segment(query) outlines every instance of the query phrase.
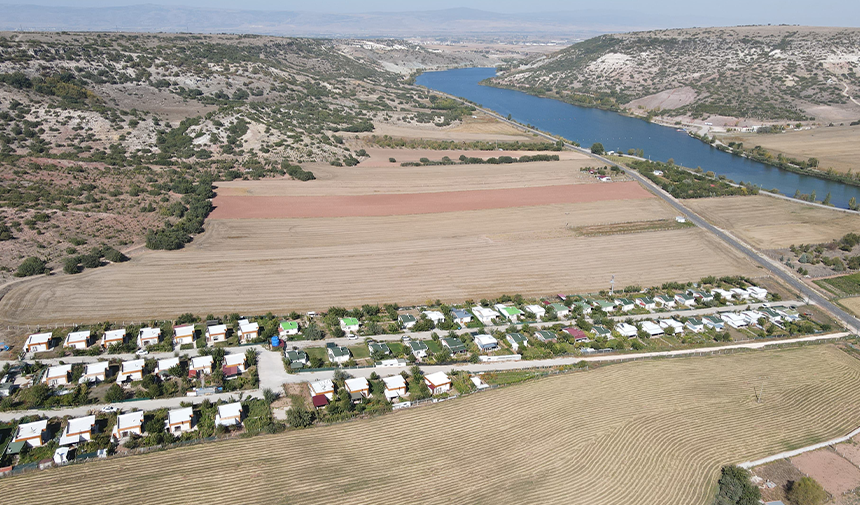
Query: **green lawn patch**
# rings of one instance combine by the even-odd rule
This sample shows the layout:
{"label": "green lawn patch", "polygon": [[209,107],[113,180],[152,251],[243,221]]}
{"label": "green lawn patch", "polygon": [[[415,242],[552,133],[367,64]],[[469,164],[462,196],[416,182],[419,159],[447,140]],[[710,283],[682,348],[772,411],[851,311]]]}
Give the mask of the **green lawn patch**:
{"label": "green lawn patch", "polygon": [[860,273],[853,274],[813,281],[819,286],[837,295],[849,295],[860,294]]}
{"label": "green lawn patch", "polygon": [[348,348],[352,354],[355,359],[370,358],[370,353],[368,347],[365,345],[356,345]]}
{"label": "green lawn patch", "polygon": [[306,348],[304,350],[308,356],[309,359],[315,357],[322,359],[325,362],[329,362],[327,352],[325,348],[317,347],[312,347]]}
{"label": "green lawn patch", "polygon": [[428,347],[428,351],[434,353],[442,352],[441,351],[441,346],[438,341],[431,340],[428,340],[424,341]]}

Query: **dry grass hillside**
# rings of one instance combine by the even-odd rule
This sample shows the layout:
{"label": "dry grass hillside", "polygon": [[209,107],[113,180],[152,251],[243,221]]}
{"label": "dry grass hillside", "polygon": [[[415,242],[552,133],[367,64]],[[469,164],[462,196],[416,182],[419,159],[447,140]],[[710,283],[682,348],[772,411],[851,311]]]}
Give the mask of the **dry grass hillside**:
{"label": "dry grass hillside", "polygon": [[760,121],[844,121],[860,119],[860,105],[847,97],[860,95],[860,28],[819,28],[788,26],[750,26],[746,27],[677,29],[598,36],[545,57],[540,57],[491,79],[493,84],[556,97],[576,103],[613,109],[626,109],[642,114],[648,113],[674,118],[706,118],[713,116],[754,119]]}

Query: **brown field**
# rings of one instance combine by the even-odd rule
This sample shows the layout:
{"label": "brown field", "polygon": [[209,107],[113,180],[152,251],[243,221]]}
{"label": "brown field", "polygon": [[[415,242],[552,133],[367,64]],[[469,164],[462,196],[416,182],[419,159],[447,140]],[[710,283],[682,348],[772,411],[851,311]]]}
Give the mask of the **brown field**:
{"label": "brown field", "polygon": [[[598,164],[592,159],[580,153],[572,151],[489,151],[467,150],[448,150],[389,148],[370,147],[365,149],[369,157],[360,163],[360,168],[375,167],[386,167],[395,166],[403,169],[424,168],[422,167],[401,167],[400,164],[406,162],[419,162],[421,158],[427,158],[432,161],[441,161],[446,156],[455,161],[462,155],[486,159],[502,156],[509,156],[515,158],[540,154],[551,155],[558,155],[561,161],[573,160],[584,161],[583,165],[593,165]],[[394,158],[396,162],[391,162],[389,158]],[[471,171],[472,165],[466,168]],[[524,167],[529,165],[514,165]],[[464,167],[457,167],[462,171]]]}
{"label": "brown field", "polygon": [[207,231],[181,251],[146,252],[121,265],[86,271],[78,275],[41,278],[14,287],[0,302],[0,318],[17,324],[165,318],[188,312],[197,314],[256,313],[325,309],[336,304],[347,307],[380,302],[421,303],[438,298],[452,302],[518,292],[527,295],[603,290],[613,274],[619,287],[634,284],[648,286],[672,280],[697,280],[706,275],[754,275],[759,271],[749,261],[698,228],[600,237],[577,237],[572,227],[605,223],[672,218],[674,211],[655,198],[431,214],[346,218],[213,220],[207,223]]}
{"label": "brown field", "polygon": [[685,200],[685,204],[714,225],[729,231],[750,244],[760,249],[770,249],[783,248],[793,245],[821,243],[837,239],[849,232],[856,232],[860,227],[860,215],[822,208],[766,196],[743,196]]}
{"label": "brown field", "polygon": [[845,307],[856,315],[860,316],[860,297],[850,297],[839,299],[839,303]]}
{"label": "brown field", "polygon": [[827,492],[834,496],[839,496],[844,493],[860,486],[860,469],[831,448],[804,453],[790,459],[792,463],[799,471],[817,480]]}
{"label": "brown field", "polygon": [[723,142],[743,142],[745,148],[760,145],[775,155],[781,153],[792,158],[803,160],[813,157],[819,160],[819,168],[823,170],[831,168],[839,172],[846,172],[850,169],[857,170],[860,157],[860,126],[850,127],[846,125],[799,131],[792,131],[780,134],[732,133],[719,136]]}
{"label": "brown field", "polygon": [[496,120],[478,111],[475,118],[467,118],[459,124],[446,127],[440,127],[429,124],[405,124],[375,123],[374,132],[354,135],[358,138],[371,135],[413,138],[421,138],[431,140],[478,141],[516,141],[525,142],[544,141],[544,139],[523,132],[508,124]]}
{"label": "brown field", "polygon": [[[313,181],[303,182],[287,178],[246,181],[218,182],[218,195],[281,196],[311,196],[416,193],[515,188],[592,183],[598,183],[595,177],[579,170],[583,167],[596,165],[585,157],[556,162],[540,162],[504,165],[457,165],[414,167],[400,167],[398,163],[380,167],[369,167],[362,164],[356,167],[333,167],[327,164],[309,164],[305,167],[312,171],[317,179]],[[422,151],[429,156],[434,152]]]}
{"label": "brown field", "polygon": [[[2,480],[5,496],[14,496],[15,504],[90,503],[97,485],[100,503],[193,503],[202,498],[213,505],[236,502],[235,493],[223,492],[226,481],[240,483],[242,503],[457,503],[490,504],[548,503],[617,505],[628,504],[703,505],[711,502],[720,465],[765,456],[846,433],[860,423],[860,362],[831,346],[812,347],[721,356],[630,363],[544,379],[448,402],[339,425],[207,444],[29,473]],[[752,386],[760,384],[765,376],[768,395],[764,403],[756,403]]]}
{"label": "brown field", "polygon": [[620,182],[614,184],[558,186],[467,191],[403,194],[304,196],[219,196],[214,199],[215,208],[210,217],[212,219],[308,218],[325,217],[364,217],[455,212],[570,203],[583,203],[610,200],[631,200],[653,198],[652,194],[635,182]]}

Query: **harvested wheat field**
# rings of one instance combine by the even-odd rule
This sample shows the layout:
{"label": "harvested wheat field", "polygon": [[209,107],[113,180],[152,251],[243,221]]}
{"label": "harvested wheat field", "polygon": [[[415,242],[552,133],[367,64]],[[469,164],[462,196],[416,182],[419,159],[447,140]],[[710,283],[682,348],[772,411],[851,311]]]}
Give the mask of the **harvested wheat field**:
{"label": "harvested wheat field", "polygon": [[575,227],[625,221],[666,219],[674,216],[673,210],[655,198],[456,212],[375,217],[210,220],[206,231],[181,251],[149,251],[126,263],[67,276],[40,278],[14,287],[0,301],[0,319],[18,324],[168,318],[187,312],[206,314],[283,312],[293,310],[324,310],[331,306],[353,307],[366,303],[422,303],[436,298],[451,302],[516,293],[535,295],[603,290],[613,274],[618,285],[654,285],[669,281],[696,280],[708,275],[757,275],[758,270],[750,261],[699,228],[579,238]]}
{"label": "harvested wheat field", "polygon": [[357,167],[333,167],[327,164],[306,165],[318,179],[310,182],[303,182],[285,178],[250,181],[239,180],[217,183],[218,196],[314,196],[419,193],[537,187],[578,184],[598,184],[597,178],[579,169],[594,164],[585,159],[572,159],[558,162],[537,162],[497,165],[448,165],[413,167],[402,167],[395,165],[380,167],[369,167],[362,164]]}
{"label": "harvested wheat field", "polygon": [[722,142],[742,142],[746,148],[760,145],[775,155],[781,153],[792,158],[803,160],[813,157],[818,159],[820,169],[824,170],[831,168],[838,172],[856,171],[860,157],[860,126],[835,126],[837,127],[818,128],[807,130],[765,135],[754,133],[739,134],[735,133],[720,135]]}
{"label": "harvested wheat field", "polygon": [[[624,505],[631,503],[693,505],[710,503],[720,465],[764,456],[843,434],[860,424],[860,362],[829,345],[721,356],[630,363],[549,378],[371,419],[247,439],[239,439],[31,473],[3,480],[4,492],[18,503],[91,503],[92,489],[98,488],[103,503],[192,503],[202,499],[213,504],[236,502],[235,494],[222,492],[226,481],[241,482],[243,503],[454,503],[495,504],[546,503]],[[765,376],[767,399],[757,404],[753,388],[761,384]]]}
{"label": "harvested wheat field", "polygon": [[717,227],[727,230],[753,246],[763,250],[785,248],[791,245],[822,243],[837,239],[849,232],[856,232],[860,227],[860,215],[808,205],[778,198],[759,195],[684,200],[686,205]]}
{"label": "harvested wheat field", "polygon": [[219,196],[214,201],[215,208],[210,215],[210,219],[308,218],[319,217],[363,217],[454,212],[571,203],[582,203],[621,199],[625,200],[650,199],[654,196],[637,183],[632,181],[611,184],[591,185],[576,185],[447,192],[404,194],[302,196]]}
{"label": "harvested wheat field", "polygon": [[856,315],[860,316],[860,296],[855,297],[848,297],[839,299],[838,303],[843,306]]}

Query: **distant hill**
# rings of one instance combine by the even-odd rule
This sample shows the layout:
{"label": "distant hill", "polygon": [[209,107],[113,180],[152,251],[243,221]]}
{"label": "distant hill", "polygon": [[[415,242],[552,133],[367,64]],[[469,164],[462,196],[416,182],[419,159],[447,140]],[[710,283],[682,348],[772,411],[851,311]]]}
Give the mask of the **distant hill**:
{"label": "distant hill", "polygon": [[412,12],[328,13],[212,9],[153,5],[89,8],[22,5],[1,5],[0,30],[47,31],[109,31],[142,32],[235,33],[322,37],[412,37],[421,36],[470,37],[503,36],[513,38],[536,37],[566,39],[581,39],[603,33],[660,27],[672,22],[672,18],[627,11],[587,10],[583,11],[522,14],[503,14],[463,8]]}
{"label": "distant hill", "polygon": [[700,119],[712,116],[755,119],[761,121],[803,120],[840,121],[860,118],[860,106],[847,97],[860,95],[860,28],[818,28],[787,26],[750,27],[677,29],[598,36],[505,72],[492,80],[495,85],[559,97],[570,102],[613,109],[627,109],[634,113]]}

